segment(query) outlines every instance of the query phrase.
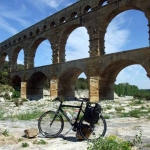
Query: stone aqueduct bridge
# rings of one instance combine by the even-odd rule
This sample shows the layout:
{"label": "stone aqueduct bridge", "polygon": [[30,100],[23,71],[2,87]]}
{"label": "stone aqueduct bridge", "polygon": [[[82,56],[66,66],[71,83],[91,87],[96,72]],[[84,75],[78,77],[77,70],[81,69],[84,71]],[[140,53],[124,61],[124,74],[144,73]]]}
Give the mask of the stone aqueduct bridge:
{"label": "stone aqueduct bridge", "polygon": [[[2,70],[6,56],[8,56],[10,68],[9,76],[11,85],[19,87],[21,90],[21,97],[28,98],[43,97],[43,90],[44,82],[48,79],[50,83],[50,96],[53,97],[60,95],[67,97],[74,96],[75,83],[79,75],[83,72],[86,74],[89,82],[89,95],[92,101],[96,101],[100,99],[114,99],[114,83],[119,72],[126,67],[133,64],[140,64],[146,71],[149,78],[150,74],[150,47],[110,54],[105,55],[105,43],[104,39],[107,27],[113,18],[124,11],[132,9],[139,10],[145,13],[146,18],[150,23],[150,5],[149,0],[107,0],[107,4],[108,5],[101,6],[106,0],[81,0],[76,3],[62,10],[51,16],[28,28],[8,39],[0,44],[0,67]],[[89,38],[89,58],[65,62],[65,47],[67,39],[71,32],[77,28],[83,26],[88,30]],[[48,39],[51,44],[52,50],[52,64],[47,66],[38,67],[34,67],[34,58],[38,45],[46,39]],[[24,70],[20,71],[16,70],[17,62],[18,53],[23,49],[24,51]],[[147,27],[150,27],[149,23]]]}

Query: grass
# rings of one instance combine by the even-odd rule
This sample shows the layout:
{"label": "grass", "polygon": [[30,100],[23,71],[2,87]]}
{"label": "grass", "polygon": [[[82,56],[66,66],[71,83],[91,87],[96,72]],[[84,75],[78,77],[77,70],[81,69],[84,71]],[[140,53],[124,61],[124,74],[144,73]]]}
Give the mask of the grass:
{"label": "grass", "polygon": [[144,102],[143,101],[139,99],[137,100],[133,99],[131,103],[130,102],[130,106],[134,106],[143,104]]}
{"label": "grass", "polygon": [[118,112],[122,112],[120,111],[124,110],[124,108],[120,106],[116,107],[115,106],[115,110]]}
{"label": "grass", "polygon": [[16,118],[20,120],[27,120],[36,119],[40,117],[40,115],[44,112],[41,111],[35,110],[32,112],[22,113],[18,115],[12,116],[7,116],[7,118]]}
{"label": "grass", "polygon": [[42,140],[37,141],[39,140],[35,140],[33,143],[33,144],[37,144],[40,145],[38,144],[42,145],[46,145],[48,143],[46,141],[41,139]]}
{"label": "grass", "polygon": [[4,113],[1,109],[0,112],[0,120],[3,120],[4,116],[3,118]]}
{"label": "grass", "polygon": [[110,116],[106,114],[102,116],[106,119],[110,119]]}
{"label": "grass", "polygon": [[22,147],[29,147],[29,144],[27,143],[22,143]]}
{"label": "grass", "polygon": [[111,108],[112,110],[112,106],[111,105],[107,105],[106,108],[110,110]]}
{"label": "grass", "polygon": [[144,109],[140,108],[142,109],[135,109],[128,111],[130,112],[125,112],[121,113],[120,117],[131,117],[140,118],[142,116],[147,116],[148,115],[148,111],[141,111]]}
{"label": "grass", "polygon": [[150,149],[150,144],[147,144],[142,147],[149,147]]}
{"label": "grass", "polygon": [[6,137],[10,136],[9,135],[9,131],[8,130],[4,130],[2,134]]}

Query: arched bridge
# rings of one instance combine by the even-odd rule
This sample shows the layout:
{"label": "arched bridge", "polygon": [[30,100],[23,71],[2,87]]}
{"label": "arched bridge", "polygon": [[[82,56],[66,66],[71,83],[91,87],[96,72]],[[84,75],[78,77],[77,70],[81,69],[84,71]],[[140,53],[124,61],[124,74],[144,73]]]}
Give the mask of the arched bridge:
{"label": "arched bridge", "polygon": [[[81,0],[76,3],[64,9],[15,35],[0,44],[0,68],[2,69],[6,56],[8,55],[10,72],[9,71],[11,85],[21,88],[21,97],[30,98],[38,97],[39,98],[43,97],[43,89],[45,81],[48,79],[50,83],[50,96],[53,97],[60,95],[67,97],[74,96],[75,83],[79,75],[84,72],[88,79],[89,85],[89,96],[93,102],[101,99],[114,99],[114,83],[119,72],[126,67],[133,64],[140,64],[146,71],[149,78],[150,72],[150,48],[148,47],[131,50],[110,54],[105,54],[105,43],[104,39],[107,28],[112,19],[123,11],[132,9],[139,10],[145,13],[145,16],[150,23],[150,7],[149,0],[93,0],[95,1],[87,0]],[[89,36],[89,58],[82,59],[65,62],[65,47],[67,39],[71,32],[77,28],[83,26],[87,29]],[[52,59],[53,64],[40,67],[34,67],[34,59],[37,47],[44,39],[48,39],[51,44],[53,54]],[[18,54],[22,48],[24,51],[24,70],[18,71],[16,70]],[[107,5],[102,5],[107,1]]]}

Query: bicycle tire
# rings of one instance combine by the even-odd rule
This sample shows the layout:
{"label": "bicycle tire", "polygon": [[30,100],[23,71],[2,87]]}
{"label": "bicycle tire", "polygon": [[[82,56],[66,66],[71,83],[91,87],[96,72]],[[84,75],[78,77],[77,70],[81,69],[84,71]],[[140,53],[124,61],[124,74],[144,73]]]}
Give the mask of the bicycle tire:
{"label": "bicycle tire", "polygon": [[82,139],[88,140],[92,140],[97,139],[105,135],[107,129],[107,125],[105,120],[103,116],[101,114],[100,117],[98,121],[99,122],[95,124],[91,124],[87,122],[84,120],[84,115],[80,120],[79,125],[79,129],[80,135],[84,138]]}
{"label": "bicycle tire", "polygon": [[64,122],[62,116],[57,113],[53,111],[48,111],[44,113],[43,113],[40,117],[38,121],[38,127],[39,131],[43,136],[53,138],[53,137],[57,137],[62,131],[64,126]]}

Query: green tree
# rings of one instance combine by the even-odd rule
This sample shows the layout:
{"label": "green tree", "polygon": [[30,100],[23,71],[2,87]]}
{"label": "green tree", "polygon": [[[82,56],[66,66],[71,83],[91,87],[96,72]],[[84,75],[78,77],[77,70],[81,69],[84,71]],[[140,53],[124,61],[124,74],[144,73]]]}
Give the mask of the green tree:
{"label": "green tree", "polygon": [[83,78],[78,78],[77,82],[76,83],[75,88],[76,90],[80,89],[85,90],[83,89],[88,89],[89,88],[88,81],[87,79]]}
{"label": "green tree", "polygon": [[115,91],[118,96],[132,96],[139,91],[138,87],[134,85],[130,85],[129,83],[120,83],[117,85],[115,85]]}

